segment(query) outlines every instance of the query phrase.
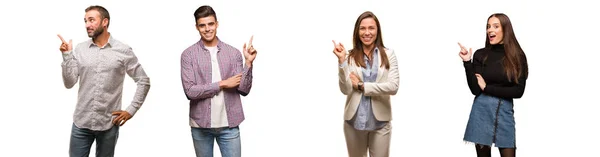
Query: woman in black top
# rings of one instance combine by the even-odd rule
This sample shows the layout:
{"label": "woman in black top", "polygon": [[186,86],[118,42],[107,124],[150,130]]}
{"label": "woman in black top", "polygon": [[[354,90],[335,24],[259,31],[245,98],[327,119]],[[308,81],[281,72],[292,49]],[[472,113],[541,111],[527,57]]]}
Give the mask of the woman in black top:
{"label": "woman in black top", "polygon": [[513,99],[522,97],[525,89],[525,85],[528,74],[528,66],[526,57],[517,40],[513,31],[512,25],[509,19],[505,14],[499,13],[491,15],[488,19],[485,48],[480,49],[475,52],[471,61],[472,49],[468,50],[459,43],[461,50],[459,55],[463,60],[468,84],[472,94],[476,96],[471,111],[464,137],[465,141],[476,144],[477,157],[487,156],[491,156],[491,145],[495,144],[499,149],[502,157],[514,157],[516,149],[515,134],[515,126],[513,104]]}

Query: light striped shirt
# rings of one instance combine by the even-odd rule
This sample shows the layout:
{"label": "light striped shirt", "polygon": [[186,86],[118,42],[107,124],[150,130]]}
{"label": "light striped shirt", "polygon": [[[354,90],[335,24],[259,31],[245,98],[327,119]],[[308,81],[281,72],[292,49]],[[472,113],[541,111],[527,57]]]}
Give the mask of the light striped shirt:
{"label": "light striped shirt", "polygon": [[63,81],[66,88],[71,89],[79,80],[79,88],[76,108],[73,116],[74,124],[78,127],[98,131],[106,130],[110,129],[113,125],[112,121],[114,117],[111,112],[121,110],[121,103],[123,84],[125,73],[129,75],[137,84],[137,88],[134,97],[126,111],[133,116],[142,105],[149,90],[150,86],[149,78],[144,71],[137,58],[134,54],[131,47],[115,39],[110,36],[107,44],[102,47],[98,47],[91,39],[77,45],[72,52],[63,53],[62,72]]}
{"label": "light striped shirt", "polygon": [[[366,96],[363,92],[361,98],[359,105],[355,114],[352,119],[347,121],[350,125],[353,125],[355,129],[360,130],[369,130],[367,131],[377,130],[384,127],[387,123],[387,121],[380,121],[376,119],[373,112],[372,103],[372,96]],[[360,67],[363,74],[361,80],[366,83],[369,82],[376,82],[378,70],[379,61],[377,56],[379,55],[379,48],[374,48],[372,56],[372,60],[369,60],[367,55],[365,53],[363,59],[366,67]],[[344,62],[344,66],[348,66],[346,62]]]}

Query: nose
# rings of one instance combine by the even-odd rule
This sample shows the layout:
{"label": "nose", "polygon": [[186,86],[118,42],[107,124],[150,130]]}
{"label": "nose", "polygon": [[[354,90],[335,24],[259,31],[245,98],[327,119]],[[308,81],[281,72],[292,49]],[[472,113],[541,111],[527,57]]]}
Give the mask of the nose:
{"label": "nose", "polygon": [[92,24],[91,26],[91,22],[86,22],[85,24],[86,28],[91,28]]}
{"label": "nose", "polygon": [[493,29],[491,28],[489,28],[486,30],[488,34],[492,33],[493,31]]}
{"label": "nose", "polygon": [[372,31],[374,31],[372,29],[368,29],[366,30],[364,35],[368,35],[368,36],[372,35]]}

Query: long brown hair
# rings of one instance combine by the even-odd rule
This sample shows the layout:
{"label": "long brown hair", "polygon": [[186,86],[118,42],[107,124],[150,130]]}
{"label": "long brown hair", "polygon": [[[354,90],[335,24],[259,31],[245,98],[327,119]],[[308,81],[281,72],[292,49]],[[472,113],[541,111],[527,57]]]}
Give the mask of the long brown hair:
{"label": "long brown hair", "polygon": [[[527,66],[528,66],[525,60],[525,55],[520,45],[517,40],[510,20],[506,14],[500,13],[495,13],[488,17],[488,22],[490,18],[495,17],[499,19],[502,28],[503,34],[503,43],[505,51],[505,55],[503,59],[503,65],[504,71],[508,79],[512,82],[519,83],[518,80],[521,76],[527,77],[528,73]],[[485,49],[491,49],[492,45],[490,44],[489,37],[486,31],[486,38]]]}
{"label": "long brown hair", "polygon": [[[368,11],[366,11],[360,15],[356,21],[354,29],[353,38],[353,48],[354,49],[350,50],[349,57],[354,58],[354,62],[362,67],[366,67],[366,65],[364,61],[364,50],[362,41],[360,39],[359,30],[360,24],[363,19],[369,18],[373,18],[376,23],[377,29],[377,36],[374,43],[376,48],[378,48],[381,59],[382,66],[385,66],[386,69],[389,69],[389,62],[385,49],[383,42],[381,30],[380,23],[378,19],[372,12]],[[348,59],[348,62],[350,62],[350,59]]]}

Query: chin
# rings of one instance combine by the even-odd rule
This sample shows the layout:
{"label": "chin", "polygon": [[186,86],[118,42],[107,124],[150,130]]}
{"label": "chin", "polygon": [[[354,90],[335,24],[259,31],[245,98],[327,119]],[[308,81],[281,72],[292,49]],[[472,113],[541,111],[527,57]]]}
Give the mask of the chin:
{"label": "chin", "polygon": [[202,38],[206,41],[210,41],[214,40],[214,37],[204,37]]}

